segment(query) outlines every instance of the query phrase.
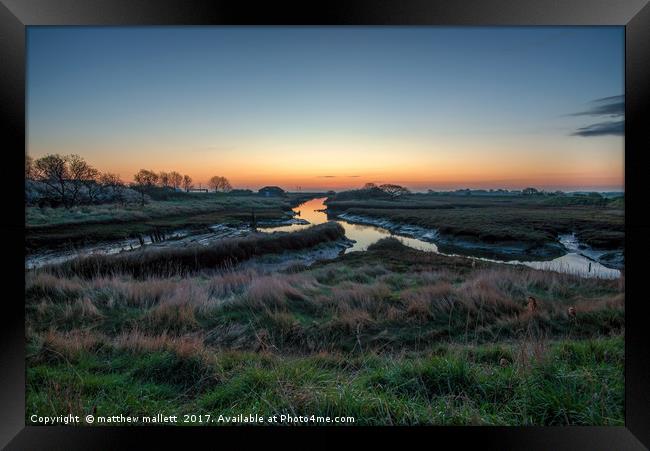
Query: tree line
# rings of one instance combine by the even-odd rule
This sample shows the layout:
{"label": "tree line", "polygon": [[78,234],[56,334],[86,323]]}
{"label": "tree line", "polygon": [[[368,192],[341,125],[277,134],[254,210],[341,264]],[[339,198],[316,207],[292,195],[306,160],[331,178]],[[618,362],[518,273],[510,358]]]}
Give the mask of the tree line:
{"label": "tree line", "polygon": [[[117,174],[99,171],[78,155],[74,154],[67,155],[49,154],[36,159],[26,155],[25,166],[26,194],[25,199],[28,204],[70,207],[80,205],[118,202],[124,204],[130,202],[139,202],[143,205],[153,196],[160,192],[191,191],[194,187],[193,178],[175,171],[158,172],[141,168],[134,176],[132,182],[126,184]],[[228,192],[233,188],[227,178],[220,176],[213,176],[207,185],[217,192]]]}

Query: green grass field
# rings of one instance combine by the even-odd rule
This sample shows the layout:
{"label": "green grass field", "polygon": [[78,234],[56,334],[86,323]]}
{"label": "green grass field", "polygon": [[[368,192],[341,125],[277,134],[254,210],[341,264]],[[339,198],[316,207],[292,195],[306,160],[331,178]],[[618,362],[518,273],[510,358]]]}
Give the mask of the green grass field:
{"label": "green grass field", "polygon": [[[31,345],[30,364],[27,375],[27,412],[52,415],[72,412],[79,414],[144,416],[160,413],[167,415],[202,414],[233,416],[239,415],[352,416],[356,425],[623,425],[624,377],[624,343],[621,337],[548,343],[541,356],[523,364],[519,358],[522,352],[520,345],[448,346],[411,356],[368,353],[346,354],[322,352],[317,354],[281,356],[272,352],[206,351],[191,344],[131,343],[127,340],[116,344],[95,343],[86,338],[74,349],[61,337],[49,336],[41,343],[34,341]],[[510,359],[506,366],[498,365],[501,358]]]}

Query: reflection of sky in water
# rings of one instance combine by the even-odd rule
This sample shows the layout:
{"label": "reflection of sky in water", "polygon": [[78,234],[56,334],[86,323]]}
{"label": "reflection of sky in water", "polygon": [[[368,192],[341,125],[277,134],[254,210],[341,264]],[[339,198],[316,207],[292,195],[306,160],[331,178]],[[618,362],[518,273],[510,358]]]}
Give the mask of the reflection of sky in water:
{"label": "reflection of sky in water", "polygon": [[[521,264],[535,269],[548,270],[590,277],[615,278],[620,277],[620,271],[608,268],[579,254],[573,252],[549,261],[509,261],[505,262],[500,260],[486,259],[481,260],[512,264]],[[345,253],[365,250],[373,243],[383,238],[393,236],[407,246],[420,250],[438,252],[436,244],[409,237],[395,235],[383,228],[368,225],[354,224],[338,219],[337,222],[344,227],[347,238],[355,241],[354,245],[346,250]],[[298,218],[310,221],[309,225],[294,224],[287,226],[269,228],[265,231],[296,231],[313,225],[327,222],[327,214],[323,211],[326,207],[323,203],[327,198],[318,198],[307,201],[294,209]],[[571,250],[577,250],[577,242],[573,243],[568,237],[563,237],[562,242]]]}
{"label": "reflection of sky in water", "polygon": [[520,262],[524,265],[538,269],[549,270],[560,272],[576,274],[586,276],[605,278],[616,278],[620,276],[620,271],[615,269],[608,268],[597,262],[592,261],[581,255],[574,253],[569,253],[550,261],[530,262]]}
{"label": "reflection of sky in water", "polygon": [[[385,229],[373,226],[349,223],[342,220],[337,221],[344,228],[346,237],[356,242],[344,252],[364,251],[373,243],[387,237],[393,236],[409,247],[421,250],[437,252],[437,246],[433,243],[426,242],[418,239],[394,235],[389,231]],[[310,225],[294,224],[287,226],[269,228],[265,231],[297,231],[316,224],[327,222],[327,215],[323,210],[327,207],[323,204],[326,198],[312,199],[292,209],[297,213],[296,217],[302,219],[309,221]]]}
{"label": "reflection of sky in water", "polygon": [[438,250],[435,244],[413,238],[395,235],[387,230],[373,226],[368,226],[356,224],[352,224],[344,221],[336,221],[344,227],[346,236],[350,239],[356,241],[352,247],[348,248],[345,252],[364,251],[373,243],[387,237],[393,236],[405,245],[420,250],[437,252]]}

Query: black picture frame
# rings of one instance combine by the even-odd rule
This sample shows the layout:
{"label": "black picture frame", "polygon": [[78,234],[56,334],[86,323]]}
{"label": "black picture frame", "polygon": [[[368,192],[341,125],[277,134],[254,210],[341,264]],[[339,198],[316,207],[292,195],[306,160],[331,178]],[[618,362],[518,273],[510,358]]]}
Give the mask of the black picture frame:
{"label": "black picture frame", "polygon": [[[400,433],[411,439],[413,432],[437,445],[441,439],[456,446],[472,443],[479,448],[517,449],[644,449],[650,445],[650,358],[644,303],[650,302],[644,289],[644,255],[650,248],[650,220],[646,214],[645,177],[649,167],[650,128],[643,122],[650,97],[650,7],[647,0],[576,0],[570,1],[506,0],[328,1],[304,2],[295,5],[277,2],[262,2],[253,6],[245,2],[160,0],[0,0],[0,107],[6,165],[2,165],[3,218],[0,222],[2,237],[9,237],[4,245],[3,298],[0,362],[2,381],[0,385],[0,445],[12,449],[114,449],[152,443],[152,434],[170,444],[175,441],[186,446],[198,433],[211,435],[221,444],[225,434],[249,435],[251,430],[220,428],[149,428],[47,427],[25,426],[24,242],[24,231],[23,172],[25,143],[25,32],[27,26],[48,25],[425,25],[511,26],[516,25],[616,25],[625,27],[626,56],[625,79],[626,302],[625,427],[444,427],[411,429],[397,428],[374,428],[373,437],[381,439],[388,433]],[[281,440],[292,438],[295,430],[284,428],[255,428],[255,435],[272,433]],[[318,444],[336,445],[342,437],[339,433],[329,433]],[[360,428],[344,428],[332,432],[354,433]]]}

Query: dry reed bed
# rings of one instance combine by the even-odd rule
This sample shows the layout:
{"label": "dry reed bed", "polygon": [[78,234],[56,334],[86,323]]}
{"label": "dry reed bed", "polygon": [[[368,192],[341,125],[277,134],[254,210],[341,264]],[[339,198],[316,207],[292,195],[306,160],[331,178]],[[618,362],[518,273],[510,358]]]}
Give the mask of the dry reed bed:
{"label": "dry reed bed", "polygon": [[184,275],[207,269],[228,267],[255,257],[273,253],[301,250],[344,238],[344,229],[339,224],[332,222],[314,226],[294,233],[280,232],[269,234],[258,233],[244,237],[217,241],[207,246],[196,245],[184,247],[150,248],[114,255],[92,255],[79,258],[47,268],[52,272],[57,272],[63,275],[90,278],[103,275],[118,274],[129,274],[137,278],[160,276]]}
{"label": "dry reed bed", "polygon": [[[569,275],[492,264],[468,272],[456,267],[414,266],[412,271],[398,272],[371,250],[363,264],[356,266],[348,264],[348,259],[295,273],[264,274],[255,269],[212,271],[189,277],[178,274],[171,278],[151,277],[142,280],[130,275],[100,275],[90,278],[64,275],[47,270],[27,273],[27,325],[35,333],[41,334],[51,330],[70,331],[96,328],[113,337],[137,331],[151,336],[180,337],[188,334],[201,335],[206,342],[221,349],[242,349],[310,351],[362,348],[413,348],[418,342],[430,345],[440,342],[483,342],[522,338],[532,328],[551,337],[587,337],[623,332],[624,300],[624,280],[584,279]],[[525,299],[532,293],[538,298],[539,308],[534,313],[528,310]],[[568,317],[568,306],[575,306],[576,318]]]}

